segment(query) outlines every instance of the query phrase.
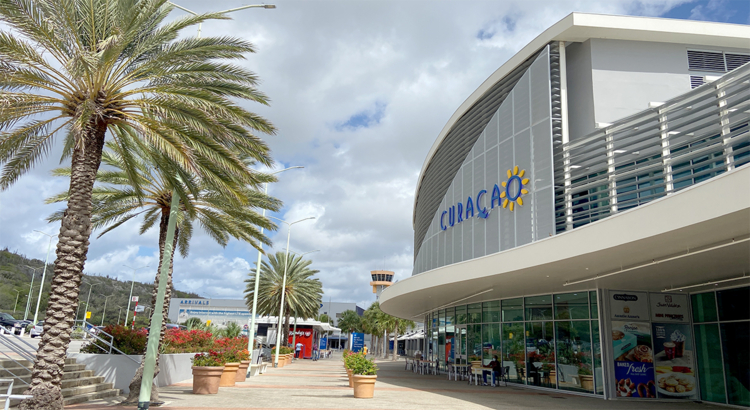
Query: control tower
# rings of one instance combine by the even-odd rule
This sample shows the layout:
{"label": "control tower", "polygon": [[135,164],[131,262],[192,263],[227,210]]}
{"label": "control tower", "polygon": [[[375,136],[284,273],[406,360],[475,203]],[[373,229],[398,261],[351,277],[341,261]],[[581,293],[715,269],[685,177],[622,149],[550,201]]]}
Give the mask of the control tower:
{"label": "control tower", "polygon": [[379,270],[370,271],[372,280],[369,284],[373,287],[373,291],[376,295],[376,300],[379,300],[379,297],[383,290],[393,284],[393,280],[394,272],[391,271]]}

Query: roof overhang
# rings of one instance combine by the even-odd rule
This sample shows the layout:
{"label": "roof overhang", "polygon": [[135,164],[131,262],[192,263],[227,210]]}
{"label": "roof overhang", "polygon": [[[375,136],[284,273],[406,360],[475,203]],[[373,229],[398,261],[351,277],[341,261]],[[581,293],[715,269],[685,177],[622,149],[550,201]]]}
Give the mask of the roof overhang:
{"label": "roof overhang", "polygon": [[415,223],[416,204],[424,173],[445,137],[460,118],[496,83],[501,80],[532,55],[551,41],[582,42],[592,38],[698,45],[702,46],[747,49],[750,39],[750,26],[733,24],[686,20],[577,13],[571,13],[539,35],[506,62],[484,81],[457,109],[443,128],[428,153],[421,169],[414,197],[413,214],[413,228]]}
{"label": "roof overhang", "polygon": [[[388,314],[412,320],[420,318],[430,311],[450,306],[525,295],[567,292],[598,288],[659,291],[748,275],[746,279],[733,282],[728,285],[750,283],[750,189],[750,164],[671,195],[582,227],[526,245],[491,255],[442,267],[407,278],[384,290],[380,297],[380,308]],[[692,291],[704,290],[710,286],[688,289]]]}

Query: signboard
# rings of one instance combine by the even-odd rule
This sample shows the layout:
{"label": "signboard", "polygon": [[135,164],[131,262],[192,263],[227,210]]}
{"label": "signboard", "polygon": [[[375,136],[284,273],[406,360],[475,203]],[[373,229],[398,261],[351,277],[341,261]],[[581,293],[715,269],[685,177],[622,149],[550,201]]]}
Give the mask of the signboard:
{"label": "signboard", "polygon": [[141,313],[145,311],[145,306],[143,305],[138,305],[136,306],[135,307],[135,312]]}
{"label": "signboard", "polygon": [[651,318],[653,322],[664,322],[687,323],[689,320],[687,295],[650,293],[651,311]]}
{"label": "signboard", "polygon": [[291,345],[293,341],[295,344],[302,343],[302,354],[301,358],[308,357],[312,357],[313,332],[312,328],[302,328],[298,326],[296,333],[292,330],[290,330],[288,340],[288,344]]}
{"label": "signboard", "polygon": [[616,393],[618,397],[656,398],[656,386],[654,382],[654,359],[651,338],[651,325],[647,323],[640,323],[621,321],[612,321],[612,345],[613,349]]}
{"label": "signboard", "polygon": [[654,364],[655,368],[657,393],[659,398],[697,400],[697,385],[695,376],[691,329],[690,324],[662,323],[653,323],[654,349]]}
{"label": "signboard", "polygon": [[648,294],[644,292],[616,291],[610,291],[609,296],[610,302],[611,318],[616,320],[639,321],[649,321],[648,308]]}
{"label": "signboard", "polygon": [[91,317],[92,312],[91,311],[87,311],[86,314],[85,318],[88,319],[92,318]]}
{"label": "signboard", "polygon": [[324,336],[324,337],[320,339],[320,350],[326,350],[327,348],[327,336]]}
{"label": "signboard", "polygon": [[359,352],[364,346],[364,333],[352,333],[352,346],[351,350],[354,352]]}
{"label": "signboard", "polygon": [[139,301],[139,297],[137,296],[132,296],[131,298],[131,302],[137,302]]}

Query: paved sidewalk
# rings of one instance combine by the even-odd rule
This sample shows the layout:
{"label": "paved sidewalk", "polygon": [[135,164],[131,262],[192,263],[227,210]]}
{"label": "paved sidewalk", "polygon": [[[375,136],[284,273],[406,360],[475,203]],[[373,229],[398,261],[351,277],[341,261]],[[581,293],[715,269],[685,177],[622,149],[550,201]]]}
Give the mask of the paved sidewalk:
{"label": "paved sidewalk", "polygon": [[[404,369],[404,361],[380,361],[374,399],[354,399],[341,361],[337,357],[314,362],[307,360],[298,360],[292,365],[277,369],[270,368],[267,373],[252,378],[231,388],[221,388],[217,395],[193,395],[191,380],[162,388],[160,398],[167,403],[159,408],[188,410],[207,409],[317,409],[321,410],[344,409],[387,409],[402,410],[425,409],[458,409],[462,410],[491,409],[572,409],[580,410],[597,409],[617,410],[621,409],[710,410],[719,407],[689,402],[605,401],[601,399],[529,389],[510,385],[496,388],[469,385],[465,382],[448,381],[446,376],[418,375]],[[66,407],[72,409],[100,409],[115,404],[111,402],[99,402]]]}

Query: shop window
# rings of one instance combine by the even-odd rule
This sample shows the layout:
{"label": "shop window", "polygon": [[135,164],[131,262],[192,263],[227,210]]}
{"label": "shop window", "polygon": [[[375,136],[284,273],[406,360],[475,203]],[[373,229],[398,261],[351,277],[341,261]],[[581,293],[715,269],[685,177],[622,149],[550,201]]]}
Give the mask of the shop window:
{"label": "shop window", "polygon": [[525,298],[525,304],[526,320],[550,320],[553,318],[552,311],[552,295],[544,295],[542,296],[529,297]]}
{"label": "shop window", "polygon": [[510,382],[520,383],[524,383],[523,372],[525,365],[525,350],[524,323],[504,323],[502,326],[502,361],[503,367],[509,367],[508,378]]}
{"label": "shop window", "polygon": [[591,318],[594,319],[598,319],[598,307],[597,292],[595,291],[590,291],[589,294],[591,313]]}
{"label": "shop window", "polygon": [[445,316],[445,310],[441,310],[438,312],[439,318],[439,325],[442,329],[446,325]]}
{"label": "shop window", "polygon": [[455,324],[455,312],[454,308],[449,308],[445,310],[445,318],[446,326],[449,325]]}
{"label": "shop window", "polygon": [[588,301],[589,297],[588,292],[577,292],[573,293],[561,294],[554,295],[555,311],[555,319],[559,320],[582,319],[589,319],[589,306]]}
{"label": "shop window", "polygon": [[482,322],[485,323],[501,322],[500,313],[500,301],[492,301],[488,302],[483,302],[483,317]]}
{"label": "shop window", "polygon": [[467,318],[466,305],[462,305],[455,308],[455,323],[458,324],[466,324],[467,322]]}
{"label": "shop window", "polygon": [[475,325],[467,325],[467,344],[469,351],[469,356],[468,361],[481,361],[482,355],[481,324],[477,324]]}
{"label": "shop window", "polygon": [[719,313],[719,320],[724,321],[745,320],[750,319],[750,287],[741,287],[743,288],[738,288],[720,291],[717,292],[717,296]]}
{"label": "shop window", "polygon": [[557,358],[558,364],[556,374],[556,379],[560,389],[579,391],[589,393],[594,393],[594,372],[591,354],[591,332],[589,326],[589,321],[565,321],[556,323],[556,336]]}
{"label": "shop window", "polygon": [[750,406],[750,348],[750,322],[735,322],[733,323],[720,323],[721,332],[728,400],[728,404],[742,406]]}
{"label": "shop window", "polygon": [[[706,401],[720,403],[726,403],[723,363],[722,363],[721,344],[719,334],[719,326],[716,324],[709,324],[705,325],[694,325],[695,332],[697,365],[701,395],[701,400]],[[709,294],[713,295],[713,291]]]}
{"label": "shop window", "polygon": [[473,304],[467,305],[468,323],[482,323],[482,304],[480,303]]}
{"label": "shop window", "polygon": [[482,324],[482,356],[483,364],[486,365],[490,363],[495,355],[496,356],[501,357],[501,347],[500,328],[500,324],[494,323],[496,324]]}
{"label": "shop window", "polygon": [[715,292],[709,292],[707,293],[695,294],[691,295],[693,321],[698,323],[707,322],[713,322],[717,321],[716,304]]}
{"label": "shop window", "polygon": [[551,378],[553,370],[555,372],[555,342],[553,324],[552,320],[544,322],[526,322],[526,339],[525,343],[527,354],[524,375],[527,384],[536,386],[552,388],[556,387]]}
{"label": "shop window", "polygon": [[[595,389],[595,394],[604,395],[604,385],[602,363],[602,354],[600,338],[599,323],[598,321],[591,321],[592,343],[592,349],[594,369]],[[592,292],[595,296],[596,292]]]}
{"label": "shop window", "polygon": [[523,298],[517,298],[515,299],[510,299],[501,301],[502,319],[503,322],[519,321],[523,321]]}

